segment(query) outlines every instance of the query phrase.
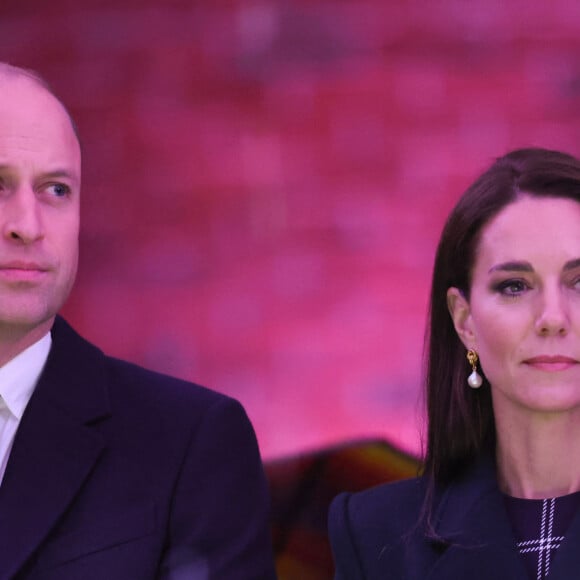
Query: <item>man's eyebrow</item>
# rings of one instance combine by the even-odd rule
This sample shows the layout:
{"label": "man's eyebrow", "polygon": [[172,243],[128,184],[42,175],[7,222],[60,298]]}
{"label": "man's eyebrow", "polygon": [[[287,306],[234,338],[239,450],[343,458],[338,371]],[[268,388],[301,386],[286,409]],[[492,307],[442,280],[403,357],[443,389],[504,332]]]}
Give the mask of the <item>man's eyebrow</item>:
{"label": "man's eyebrow", "polygon": [[[68,179],[77,183],[80,181],[79,177],[76,172],[61,168],[56,169],[39,174],[43,178],[55,179],[62,178]],[[16,171],[15,167],[9,164],[5,164],[0,163],[0,170],[9,173],[13,173]]]}
{"label": "man's eyebrow", "polygon": [[65,178],[77,182],[79,181],[79,177],[73,172],[69,171],[65,169],[59,169],[51,171],[42,174],[43,177],[52,178]]}
{"label": "man's eyebrow", "polygon": [[491,273],[497,271],[504,271],[527,272],[533,272],[534,270],[532,266],[529,262],[525,261],[509,261],[492,266],[488,272]]}
{"label": "man's eyebrow", "polygon": [[569,270],[574,269],[578,267],[580,267],[580,258],[579,258],[568,261],[564,266],[564,270]]}

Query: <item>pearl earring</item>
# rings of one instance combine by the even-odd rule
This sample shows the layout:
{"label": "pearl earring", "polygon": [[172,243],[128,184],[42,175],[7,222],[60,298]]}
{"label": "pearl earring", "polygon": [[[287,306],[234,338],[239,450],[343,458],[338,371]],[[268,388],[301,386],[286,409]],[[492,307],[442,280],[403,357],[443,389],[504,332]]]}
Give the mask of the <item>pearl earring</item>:
{"label": "pearl earring", "polygon": [[469,376],[467,380],[469,387],[476,389],[480,388],[483,382],[483,379],[477,371],[477,367],[478,357],[477,353],[473,349],[468,349],[466,356],[468,361],[472,368],[472,372]]}

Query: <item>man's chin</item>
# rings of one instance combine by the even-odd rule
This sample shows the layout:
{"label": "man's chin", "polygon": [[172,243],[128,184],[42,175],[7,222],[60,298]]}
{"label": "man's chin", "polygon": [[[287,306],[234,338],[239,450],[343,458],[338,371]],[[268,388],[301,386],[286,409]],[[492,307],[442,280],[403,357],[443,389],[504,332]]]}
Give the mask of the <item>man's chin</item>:
{"label": "man's chin", "polygon": [[22,311],[12,311],[8,312],[4,309],[0,307],[0,335],[6,336],[10,334],[14,334],[21,335],[37,331],[46,332],[50,329],[53,323],[56,313],[53,309],[29,309]]}

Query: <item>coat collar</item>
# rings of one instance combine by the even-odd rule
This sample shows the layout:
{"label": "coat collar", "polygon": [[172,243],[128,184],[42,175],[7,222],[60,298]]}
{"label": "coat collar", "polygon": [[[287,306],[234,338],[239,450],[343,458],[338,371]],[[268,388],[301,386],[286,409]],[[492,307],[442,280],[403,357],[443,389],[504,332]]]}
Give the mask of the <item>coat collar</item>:
{"label": "coat collar", "polygon": [[[447,580],[451,578],[468,578],[472,580],[528,580],[529,577],[522,560],[515,547],[516,541],[507,514],[502,494],[498,488],[494,462],[491,458],[486,457],[474,465],[466,474],[443,493],[435,517],[435,529],[443,541],[437,543],[437,548],[443,552],[428,576],[427,580]],[[580,569],[580,511],[575,516],[566,534],[566,538],[559,549],[550,572],[550,580],[566,580]]]}
{"label": "coat collar", "polygon": [[53,344],[45,367],[20,423],[0,491],[0,578],[12,577],[45,539],[53,526],[72,500],[104,448],[104,441],[93,425],[110,415],[110,411],[103,354],[76,334],[64,320],[57,318],[52,330]]}
{"label": "coat collar", "polygon": [[521,558],[515,548],[515,540],[506,512],[502,495],[497,486],[495,470],[492,459],[486,457],[471,467],[462,478],[451,485],[442,495],[438,508],[435,513],[435,529],[441,540],[437,547],[444,552],[428,576],[428,580],[446,580],[450,578],[468,578],[472,580],[528,580],[528,576]]}

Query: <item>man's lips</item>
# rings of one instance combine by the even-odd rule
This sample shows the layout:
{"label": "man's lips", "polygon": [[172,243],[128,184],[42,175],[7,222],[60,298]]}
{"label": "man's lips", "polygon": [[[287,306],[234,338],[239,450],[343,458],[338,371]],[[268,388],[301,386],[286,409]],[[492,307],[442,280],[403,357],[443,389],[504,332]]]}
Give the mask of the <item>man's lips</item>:
{"label": "man's lips", "polygon": [[51,269],[47,264],[25,261],[11,261],[9,262],[0,263],[0,279],[12,281],[35,281],[45,276]]}
{"label": "man's lips", "polygon": [[579,364],[579,361],[573,358],[561,355],[541,355],[524,360],[523,363],[539,370],[550,371],[558,371],[565,370],[575,365]]}

